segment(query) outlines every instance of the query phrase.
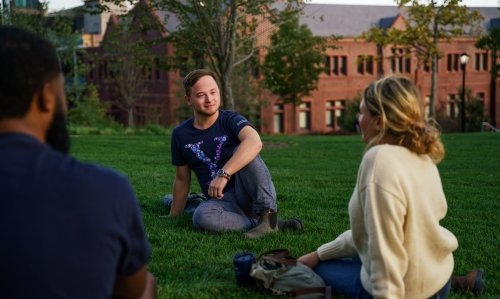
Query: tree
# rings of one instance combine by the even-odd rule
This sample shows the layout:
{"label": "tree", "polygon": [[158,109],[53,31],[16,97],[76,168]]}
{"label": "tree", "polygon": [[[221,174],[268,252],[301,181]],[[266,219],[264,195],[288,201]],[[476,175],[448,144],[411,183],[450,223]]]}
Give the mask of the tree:
{"label": "tree", "polygon": [[5,5],[0,12],[0,24],[8,24],[17,26],[36,33],[51,41],[57,49],[62,64],[67,77],[72,79],[67,81],[65,88],[68,100],[72,105],[78,102],[85,88],[80,82],[80,78],[87,72],[81,60],[84,52],[79,47],[80,40],[78,32],[74,31],[72,19],[66,16],[58,15],[51,17],[47,17],[48,2],[40,2],[33,8],[24,9],[15,7],[14,2],[9,5]]}
{"label": "tree", "polygon": [[348,132],[359,133],[358,115],[360,111],[360,105],[362,98],[362,94],[358,94],[350,100],[348,100],[345,110],[342,114],[339,121],[343,130]]}
{"label": "tree", "polygon": [[[258,36],[257,28],[260,23],[265,21],[264,16],[268,16],[275,19],[280,19],[282,10],[271,7],[278,0],[213,0],[209,1],[191,0],[180,1],[176,0],[158,0],[156,3],[158,8],[166,10],[176,17],[180,24],[176,31],[170,36],[170,40],[175,44],[177,55],[182,59],[191,59],[194,66],[201,67],[207,64],[220,78],[222,99],[226,107],[234,110],[235,104],[232,89],[232,80],[235,68],[252,58],[256,52],[256,43]],[[281,2],[281,7],[296,11],[300,9],[299,0]]]}
{"label": "tree", "polygon": [[319,76],[324,69],[323,63],[323,53],[325,49],[325,41],[323,37],[314,36],[310,30],[306,25],[300,25],[298,15],[294,13],[290,13],[286,20],[279,25],[279,30],[274,33],[271,37],[271,45],[263,63],[264,83],[269,90],[280,97],[286,103],[292,103],[294,106],[294,128],[295,126],[295,106],[301,102],[301,98],[310,94],[310,92],[316,88]]}
{"label": "tree", "polygon": [[458,36],[465,34],[467,29],[472,33],[478,30],[479,21],[483,19],[482,15],[477,11],[469,11],[466,6],[461,5],[462,0],[445,0],[438,4],[436,0],[395,0],[396,3],[407,12],[407,18],[405,19],[406,27],[404,30],[393,28],[386,30],[378,28],[374,28],[367,34],[368,40],[385,45],[403,46],[411,50],[416,56],[419,62],[419,66],[424,63],[431,62],[431,87],[429,117],[435,117],[435,106],[437,91],[437,63],[442,54],[438,47],[439,41],[446,41]]}
{"label": "tree", "polygon": [[103,66],[106,79],[106,85],[112,96],[111,102],[117,107],[127,113],[127,123],[128,127],[134,127],[134,122],[136,105],[143,97],[146,91],[146,81],[151,75],[151,71],[153,67],[158,67],[155,62],[160,59],[153,54],[152,49],[162,39],[150,38],[148,32],[163,32],[163,27],[151,14],[147,3],[141,2],[136,5],[134,13],[130,13],[121,17],[112,24],[103,43],[104,54],[93,59],[98,63]]}
{"label": "tree", "polygon": [[476,42],[476,47],[490,52],[492,65],[490,75],[490,106],[489,108],[490,112],[490,116],[492,124],[495,128],[497,126],[496,119],[496,105],[497,97],[496,82],[500,71],[500,67],[497,62],[500,55],[500,28],[496,27],[497,28],[491,28],[488,35],[482,37]]}

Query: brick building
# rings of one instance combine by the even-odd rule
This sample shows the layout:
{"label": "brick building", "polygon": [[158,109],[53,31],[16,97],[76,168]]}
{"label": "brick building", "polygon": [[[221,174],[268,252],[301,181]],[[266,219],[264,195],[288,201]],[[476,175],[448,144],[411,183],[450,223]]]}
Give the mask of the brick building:
{"label": "brick building", "polygon": [[[306,4],[300,23],[306,24],[315,35],[327,37],[335,34],[344,37],[335,44],[340,48],[325,50],[325,71],[320,77],[317,88],[309,97],[303,98],[295,113],[291,104],[283,104],[280,99],[267,92],[260,95],[263,104],[260,109],[260,131],[269,134],[281,133],[288,134],[331,133],[340,130],[339,121],[347,103],[355,97],[371,82],[385,74],[399,73],[412,78],[420,89],[423,96],[422,100],[427,102],[430,94],[431,74],[426,66],[417,66],[417,61],[415,57],[406,58],[402,49],[387,47],[381,50],[375,43],[369,43],[360,38],[361,34],[376,26],[384,28],[401,28],[404,24],[402,11],[397,6],[374,6],[315,4]],[[457,118],[460,98],[457,94],[462,82],[462,73],[458,59],[461,53],[467,53],[471,56],[466,69],[466,86],[472,90],[472,94],[482,99],[486,118],[490,115],[490,71],[492,63],[489,53],[475,48],[476,37],[464,36],[448,42],[443,42],[438,45],[444,56],[438,63],[438,88],[436,102],[436,112],[451,118]],[[147,94],[137,103],[136,124],[147,123],[151,113],[161,113],[159,120],[162,125],[176,125],[180,120],[176,112],[182,98],[179,96],[181,76],[179,71],[166,72],[153,69],[148,83]],[[100,86],[101,96],[105,99],[110,98],[102,84],[106,79],[105,66],[99,65],[94,67],[88,79]],[[485,18],[482,26],[485,31],[500,19],[500,11],[496,8],[473,8],[480,11]],[[152,16],[164,25],[166,35],[176,28],[175,16],[159,11],[151,11]],[[170,44],[156,50],[156,55],[173,55],[175,50]],[[496,96],[496,123],[500,125],[500,97]],[[257,45],[264,45],[268,43],[269,34],[262,34]],[[118,22],[118,18],[112,18],[107,30],[112,30],[112,22]],[[264,57],[266,51],[259,51],[260,59]],[[119,110],[113,112],[122,120]],[[497,78],[496,86],[500,88],[500,79]],[[260,28],[270,34],[269,28]],[[103,51],[98,48],[90,51]]]}

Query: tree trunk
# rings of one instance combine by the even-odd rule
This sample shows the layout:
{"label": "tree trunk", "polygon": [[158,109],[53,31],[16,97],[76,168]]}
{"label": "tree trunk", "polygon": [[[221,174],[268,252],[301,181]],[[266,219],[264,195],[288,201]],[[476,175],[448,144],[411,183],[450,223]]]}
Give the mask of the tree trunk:
{"label": "tree trunk", "polygon": [[298,131],[297,122],[297,106],[295,101],[293,101],[292,104],[293,122],[293,134],[297,134],[299,130]]}
{"label": "tree trunk", "polygon": [[492,56],[492,63],[490,79],[490,112],[491,124],[495,127],[497,127],[496,118],[496,102],[497,98],[496,93],[497,93],[496,86],[497,76],[498,72],[497,67],[497,61],[498,49],[494,46],[492,50],[491,48],[492,53],[491,58]]}
{"label": "tree trunk", "polygon": [[[435,118],[436,112],[437,86],[438,49],[438,17],[434,10],[433,27],[433,44],[435,47],[434,51],[431,56],[431,91],[429,103],[429,118]],[[432,8],[435,8],[435,1],[431,1]]]}
{"label": "tree trunk", "polygon": [[436,114],[435,107],[436,103],[437,91],[437,67],[438,59],[437,54],[432,55],[432,60],[431,67],[432,65],[431,80],[431,91],[429,103],[429,118],[434,118]]}
{"label": "tree trunk", "polygon": [[128,112],[128,126],[129,128],[133,128],[134,126],[134,120],[133,107],[129,108],[127,112]]}
{"label": "tree trunk", "polygon": [[383,77],[385,72],[384,71],[384,51],[383,53],[384,48],[382,45],[378,44],[377,46],[377,50],[379,59],[378,66],[378,77],[379,79]]}
{"label": "tree trunk", "polygon": [[230,110],[234,110],[234,101],[232,91],[231,83],[231,79],[232,67],[231,68],[230,66],[231,70],[226,70],[221,73],[221,83],[222,93],[224,104],[224,106]]}

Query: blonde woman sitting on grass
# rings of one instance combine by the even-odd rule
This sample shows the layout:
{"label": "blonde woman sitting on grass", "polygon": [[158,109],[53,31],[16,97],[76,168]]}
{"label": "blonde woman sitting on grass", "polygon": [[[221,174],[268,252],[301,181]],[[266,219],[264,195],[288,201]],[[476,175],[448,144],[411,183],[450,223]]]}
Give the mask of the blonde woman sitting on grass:
{"label": "blonde woman sitting on grass", "polygon": [[358,119],[364,142],[368,145],[359,169],[355,188],[349,203],[350,229],[331,242],[321,246],[315,251],[301,257],[299,261],[314,269],[336,293],[355,298],[446,298],[452,284],[454,288],[479,291],[483,289],[482,270],[476,270],[463,277],[452,277],[454,265],[453,252],[459,246],[456,237],[438,223],[446,216],[447,204],[438,170],[436,166],[444,157],[444,148],[437,129],[425,121],[419,100],[420,96],[417,88],[409,79],[397,76],[390,76],[374,82],[365,89]]}

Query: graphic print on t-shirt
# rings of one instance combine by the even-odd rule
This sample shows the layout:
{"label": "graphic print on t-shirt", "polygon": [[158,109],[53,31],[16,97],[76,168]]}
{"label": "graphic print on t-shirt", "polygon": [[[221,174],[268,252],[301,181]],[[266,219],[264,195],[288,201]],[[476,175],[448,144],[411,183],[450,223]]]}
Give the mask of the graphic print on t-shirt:
{"label": "graphic print on t-shirt", "polygon": [[227,135],[224,135],[219,137],[215,137],[214,140],[217,143],[216,148],[216,154],[213,161],[208,157],[206,155],[200,146],[203,144],[203,140],[195,143],[185,145],[185,147],[191,150],[195,154],[198,159],[207,164],[210,170],[212,179],[216,178],[216,175],[218,168],[217,164],[220,159],[221,155],[222,147],[228,138]]}

